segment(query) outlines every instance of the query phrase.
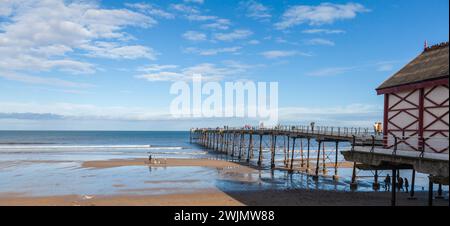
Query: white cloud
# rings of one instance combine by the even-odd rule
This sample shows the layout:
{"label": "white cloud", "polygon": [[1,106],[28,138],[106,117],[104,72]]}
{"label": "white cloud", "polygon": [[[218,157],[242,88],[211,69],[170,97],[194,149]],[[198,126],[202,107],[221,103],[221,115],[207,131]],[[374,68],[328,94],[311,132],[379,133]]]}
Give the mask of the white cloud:
{"label": "white cloud", "polygon": [[[131,26],[146,28],[154,26],[157,22],[150,16],[127,9],[103,9],[94,2],[80,1],[46,0],[48,1],[29,0],[20,2],[6,1],[1,2],[1,14],[7,18],[2,25],[0,36],[0,54],[3,58],[0,62],[0,70],[17,71],[46,71],[54,69],[74,73],[91,73],[95,71],[94,65],[84,62],[78,58],[73,58],[69,55],[77,51],[87,51],[87,55],[114,58],[134,59],[139,57],[154,58],[154,53],[150,48],[137,45],[116,44],[130,38],[128,34],[124,32],[124,28]],[[96,45],[94,41],[102,39],[104,43],[109,43],[116,46],[112,50],[101,49],[101,46]]]}
{"label": "white cloud", "polygon": [[274,40],[278,43],[288,44],[298,46],[299,44],[298,42],[294,42],[283,39],[283,38],[278,37]]}
{"label": "white cloud", "polygon": [[326,107],[284,107],[279,109],[279,118],[282,124],[287,124],[295,122],[302,124],[308,124],[313,121],[318,125],[323,125],[365,127],[371,127],[375,121],[379,121],[382,117],[382,113],[383,111],[382,106],[367,104],[349,104],[349,105]]}
{"label": "white cloud", "polygon": [[187,15],[186,18],[191,21],[207,21],[219,19],[217,18],[219,17],[208,15],[192,14],[191,15]]}
{"label": "white cloud", "polygon": [[165,11],[154,5],[146,3],[126,3],[125,5],[128,7],[136,9],[139,11],[148,15],[162,18],[167,19],[174,19],[175,17],[175,15],[166,11]]}
{"label": "white cloud", "polygon": [[275,24],[276,29],[284,29],[292,27],[300,24],[307,23],[310,25],[315,25],[330,24],[338,20],[352,19],[355,18],[358,13],[368,12],[369,10],[362,5],[357,3],[338,4],[328,3],[323,3],[317,6],[301,5],[293,6],[286,10],[282,16],[281,21]]}
{"label": "white cloud", "polygon": [[392,71],[394,68],[394,63],[396,62],[390,61],[383,61],[385,62],[380,62],[376,63],[377,71],[384,72]]}
{"label": "white cloud", "polygon": [[231,24],[230,20],[226,19],[218,19],[214,21],[214,22],[202,25],[202,27],[206,29],[221,30],[227,30]]}
{"label": "white cloud", "polygon": [[203,63],[192,66],[179,69],[178,70],[160,71],[153,73],[148,73],[137,75],[136,78],[140,79],[144,79],[151,82],[166,81],[187,81],[191,80],[194,75],[198,74],[202,75],[202,79],[205,81],[220,81],[229,78],[233,77],[237,77],[242,78],[246,72],[250,69],[256,67],[255,65],[248,65],[233,61],[224,61],[223,65],[219,65],[210,63]]}
{"label": "white cloud", "polygon": [[170,69],[174,69],[178,68],[178,65],[163,65],[153,64],[145,67],[141,67],[137,70],[140,71],[149,72],[160,71]]}
{"label": "white cloud", "polygon": [[330,67],[332,68],[327,68],[321,69],[307,73],[306,75],[311,76],[321,77],[324,76],[332,76],[342,74],[350,71],[355,69],[355,67]]}
{"label": "white cloud", "polygon": [[203,4],[204,2],[204,0],[183,0],[183,2],[188,3],[192,3]]}
{"label": "white cloud", "polygon": [[8,80],[15,81],[32,84],[36,84],[50,86],[62,87],[75,88],[85,88],[92,87],[92,84],[73,82],[57,78],[53,78],[34,76],[21,74],[10,72],[0,72],[0,77]]}
{"label": "white cloud", "polygon": [[199,22],[207,22],[207,24],[203,24],[201,27],[205,29],[222,30],[227,30],[231,24],[231,21],[227,19],[216,17],[218,16],[211,15],[207,15],[203,14],[201,10],[198,7],[190,5],[182,4],[171,4],[170,7],[174,10],[181,14],[181,16],[190,21]]}
{"label": "white cloud", "polygon": [[190,21],[210,21],[220,19],[216,16],[208,15],[203,15],[199,8],[195,6],[193,6],[182,4],[171,4],[170,7],[176,11],[180,13],[187,19]]}
{"label": "white cloud", "polygon": [[241,51],[242,47],[236,46],[232,47],[230,47],[211,49],[201,49],[190,47],[192,48],[186,48],[185,51],[189,53],[194,53],[199,54],[205,56],[209,56],[216,55],[222,53],[237,53],[240,49]]}
{"label": "white cloud", "polygon": [[97,42],[93,45],[86,45],[81,48],[89,52],[85,55],[92,57],[96,57],[114,59],[131,59],[146,58],[151,60],[155,60],[158,54],[152,49],[148,47],[137,45],[120,46],[118,43],[108,42]]}
{"label": "white cloud", "polygon": [[264,5],[254,0],[248,0],[250,1],[245,1],[240,3],[241,7],[244,7],[246,11],[246,16],[260,21],[269,21],[271,18],[270,9]]}
{"label": "white cloud", "polygon": [[1,113],[27,114],[32,117],[31,119],[36,117],[36,114],[41,114],[41,117],[50,116],[50,119],[75,119],[79,120],[84,119],[93,120],[97,119],[104,120],[135,120],[139,121],[144,120],[148,120],[169,119],[170,115],[166,112],[157,110],[153,108],[120,106],[99,106],[88,104],[62,103],[52,103],[48,104],[33,102],[0,102],[2,108],[0,112]]}
{"label": "white cloud", "polygon": [[274,50],[270,51],[265,51],[260,54],[269,59],[281,58],[282,57],[287,57],[300,55],[305,56],[311,56],[308,54],[297,51],[287,51],[277,50]]}
{"label": "white cloud", "polygon": [[307,76],[314,76],[318,77],[327,76],[333,76],[352,72],[357,71],[369,70],[374,71],[384,72],[388,71],[392,71],[395,65],[395,64],[400,61],[381,61],[374,63],[370,63],[353,66],[339,67],[329,67],[320,69],[306,73]]}
{"label": "white cloud", "polygon": [[195,7],[191,6],[190,6],[183,4],[171,4],[170,7],[176,11],[183,13],[187,15],[192,14],[197,14],[201,12]]}
{"label": "white cloud", "polygon": [[234,32],[226,33],[218,33],[214,34],[214,38],[217,40],[224,41],[232,41],[241,39],[245,39],[252,35],[254,33],[249,30],[246,30],[241,29],[237,30],[232,31]]}
{"label": "white cloud", "polygon": [[326,39],[319,38],[315,38],[313,39],[308,40],[307,39],[306,44],[311,45],[319,45],[334,46],[335,44],[334,42]]}
{"label": "white cloud", "polygon": [[260,42],[259,40],[251,40],[247,43],[253,45],[257,45],[261,43]]}
{"label": "white cloud", "polygon": [[164,71],[159,71],[159,72],[143,74],[141,75],[137,75],[136,78],[143,79],[154,82],[161,81],[178,81],[186,79],[185,75],[181,73]]}
{"label": "white cloud", "polygon": [[309,34],[341,34],[346,32],[344,30],[334,29],[305,29],[307,30],[303,30],[302,33]]}
{"label": "white cloud", "polygon": [[[17,119],[11,124],[22,122],[17,120],[26,120],[27,125],[40,121],[44,121],[45,125],[51,123],[51,120],[67,120],[73,120],[73,123],[80,124],[84,120],[101,120],[128,121],[126,122],[136,121],[140,123],[144,121],[150,121],[171,120],[164,123],[164,127],[171,126],[170,121],[179,124],[180,120],[171,117],[167,110],[148,107],[110,106],[100,106],[88,104],[70,103],[64,102],[60,103],[18,102],[0,102],[2,109],[0,109],[0,119],[4,124],[6,119]],[[316,122],[316,125],[323,125],[365,127],[371,127],[375,121],[379,121],[382,118],[383,106],[367,104],[355,104],[326,107],[282,107],[278,109],[279,115],[280,123],[285,124],[308,124],[312,121]],[[196,119],[187,119],[186,129],[195,122],[196,124],[207,121],[212,125],[230,123],[238,125],[242,124],[242,120],[248,121],[249,119],[239,119],[235,122],[231,122],[232,119],[217,118],[211,119],[204,118]],[[257,125],[258,121],[251,122]]]}
{"label": "white cloud", "polygon": [[200,32],[194,31],[187,31],[181,36],[184,38],[191,41],[205,41],[207,38],[206,34]]}

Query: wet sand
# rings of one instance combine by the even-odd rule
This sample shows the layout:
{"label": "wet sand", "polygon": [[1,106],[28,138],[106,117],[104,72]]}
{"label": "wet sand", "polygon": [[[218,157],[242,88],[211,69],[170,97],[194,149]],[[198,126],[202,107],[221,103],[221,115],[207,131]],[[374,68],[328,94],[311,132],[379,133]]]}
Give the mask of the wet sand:
{"label": "wet sand", "polygon": [[180,167],[184,166],[191,167],[207,167],[221,169],[234,170],[241,173],[246,173],[254,171],[252,168],[235,163],[223,160],[203,159],[178,159],[174,158],[164,159],[153,159],[151,162],[147,159],[140,158],[136,159],[118,159],[95,161],[87,161],[83,162],[81,166],[84,168],[91,168],[96,169],[109,168],[131,166],[140,166],[163,167]]}

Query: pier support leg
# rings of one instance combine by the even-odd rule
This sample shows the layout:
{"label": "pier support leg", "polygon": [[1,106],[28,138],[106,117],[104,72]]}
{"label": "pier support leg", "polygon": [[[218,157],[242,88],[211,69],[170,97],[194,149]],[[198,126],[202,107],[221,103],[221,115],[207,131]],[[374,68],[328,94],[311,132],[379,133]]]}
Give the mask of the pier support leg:
{"label": "pier support leg", "polygon": [[322,163],[323,166],[322,171],[323,175],[326,175],[327,171],[326,162],[326,153],[325,142],[323,142],[323,143],[322,147],[323,145],[322,157],[322,161],[323,165]]}
{"label": "pier support leg", "polygon": [[310,138],[307,138],[307,161],[306,165],[307,163],[306,169],[307,167],[306,172],[309,173],[310,173]]}
{"label": "pier support leg", "polygon": [[236,135],[237,134],[233,133],[232,144],[232,150],[231,157],[234,157],[235,153],[235,149],[236,139]]}
{"label": "pier support leg", "polygon": [[318,144],[317,155],[316,164],[315,175],[313,177],[314,180],[318,180],[319,173],[319,169],[320,165],[319,166],[320,160],[320,152],[322,141],[320,140],[318,140]]}
{"label": "pier support leg", "polygon": [[246,160],[248,164],[250,161],[251,154],[253,147],[253,137],[251,133],[249,135],[249,141],[247,155],[247,160]]}
{"label": "pier support leg", "polygon": [[238,159],[241,160],[242,154],[242,147],[244,136],[244,135],[245,134],[241,133],[239,144],[239,152]]}
{"label": "pier support leg", "polygon": [[292,156],[291,157],[290,168],[289,173],[293,173],[293,169],[294,157],[295,145],[296,137],[293,137],[292,153],[291,154]]}
{"label": "pier support leg", "polygon": [[284,161],[283,161],[286,167],[287,162],[286,164],[287,157],[286,154],[287,154],[286,151],[286,136],[283,136],[283,147],[284,157]]}
{"label": "pier support leg", "polygon": [[259,144],[259,150],[258,163],[257,161],[258,166],[261,166],[262,160],[262,143],[263,135],[260,135]]}
{"label": "pier support leg", "polygon": [[438,192],[436,197],[435,195],[435,199],[443,199],[444,197],[442,194],[442,185],[440,182],[438,185]]}
{"label": "pier support leg", "polygon": [[273,135],[272,140],[272,150],[271,155],[272,153],[271,160],[271,169],[274,169],[275,167],[275,160],[276,148],[276,144],[277,136],[275,135]]}
{"label": "pier support leg", "polygon": [[220,133],[216,133],[216,146],[215,150],[218,151],[219,151],[220,137]]}
{"label": "pier support leg", "polygon": [[285,164],[287,168],[289,165],[289,163],[290,159],[289,161],[290,147],[290,138],[288,135],[287,139],[288,137],[287,146],[287,160]]}
{"label": "pier support leg", "polygon": [[305,167],[304,166],[304,162],[303,149],[303,140],[304,139],[300,138],[300,152],[301,164],[301,168]]}
{"label": "pier support leg", "polygon": [[339,142],[336,142],[335,151],[335,158],[334,171],[333,180],[338,180],[339,176],[338,178],[338,155],[339,151],[338,153]]}
{"label": "pier support leg", "polygon": [[374,178],[373,189],[377,191],[378,190],[379,190],[378,174],[378,170],[375,170]]}
{"label": "pier support leg", "polygon": [[432,177],[430,174],[429,178],[429,182],[428,197],[428,206],[433,206],[433,184],[431,176]]}
{"label": "pier support leg", "polygon": [[396,181],[397,175],[397,170],[394,168],[392,171],[392,177],[391,182],[392,188],[391,195],[392,193],[391,198],[391,206],[396,206],[396,200],[397,184],[397,179]]}
{"label": "pier support leg", "polygon": [[224,152],[225,148],[225,134],[222,134],[221,137],[221,152]]}
{"label": "pier support leg", "polygon": [[356,190],[358,186],[357,184],[356,177],[356,162],[353,163],[352,177],[350,186],[351,190]]}
{"label": "pier support leg", "polygon": [[410,193],[410,197],[408,199],[414,200],[417,198],[413,195],[415,195],[415,175],[416,173],[414,169],[412,171],[411,187]]}

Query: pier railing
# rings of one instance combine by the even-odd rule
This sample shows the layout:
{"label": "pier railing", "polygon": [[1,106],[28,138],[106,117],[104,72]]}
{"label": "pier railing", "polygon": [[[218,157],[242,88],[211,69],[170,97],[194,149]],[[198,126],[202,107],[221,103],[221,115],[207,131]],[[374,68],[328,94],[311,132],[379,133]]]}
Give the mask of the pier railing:
{"label": "pier railing", "polygon": [[350,137],[354,136],[359,137],[367,137],[374,136],[381,139],[381,135],[376,134],[373,129],[357,127],[342,127],[320,126],[313,126],[315,127],[300,125],[291,125],[293,126],[281,125],[283,126],[267,127],[229,127],[205,128],[201,129],[197,128],[192,130],[199,130],[212,131],[216,130],[225,131],[242,131],[251,130],[257,132],[269,131],[274,132],[287,132],[307,134],[314,135],[321,135],[341,137]]}

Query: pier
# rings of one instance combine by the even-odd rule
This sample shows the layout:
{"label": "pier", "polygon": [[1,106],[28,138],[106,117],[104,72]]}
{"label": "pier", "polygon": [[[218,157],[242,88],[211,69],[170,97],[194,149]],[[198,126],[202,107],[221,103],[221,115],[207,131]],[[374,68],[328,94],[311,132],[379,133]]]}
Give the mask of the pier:
{"label": "pier", "polygon": [[[353,145],[370,146],[383,146],[382,136],[376,134],[368,128],[358,128],[315,126],[277,126],[272,128],[247,127],[241,128],[233,128],[229,127],[217,128],[198,128],[190,130],[190,141],[209,149],[230,156],[238,161],[253,163],[259,167],[268,167],[275,170],[286,170],[290,173],[297,172],[307,173],[317,180],[319,176],[328,176],[331,169],[333,179],[338,180],[339,176],[339,168],[353,168],[352,184],[352,188],[356,188],[356,168],[359,167],[357,163],[344,161],[340,158],[339,149],[341,143],[345,143]],[[277,155],[283,155],[282,160],[276,159]],[[316,145],[312,147],[314,141]]]}

